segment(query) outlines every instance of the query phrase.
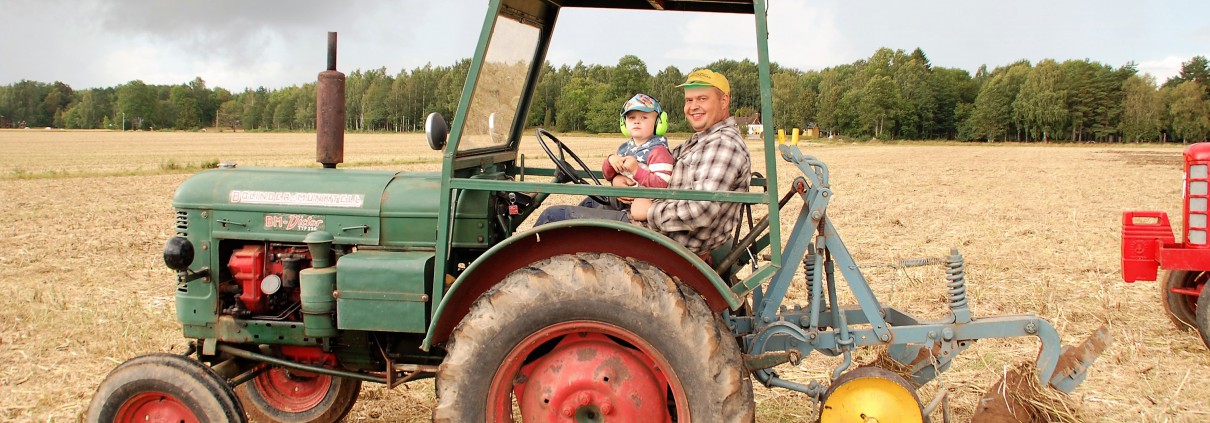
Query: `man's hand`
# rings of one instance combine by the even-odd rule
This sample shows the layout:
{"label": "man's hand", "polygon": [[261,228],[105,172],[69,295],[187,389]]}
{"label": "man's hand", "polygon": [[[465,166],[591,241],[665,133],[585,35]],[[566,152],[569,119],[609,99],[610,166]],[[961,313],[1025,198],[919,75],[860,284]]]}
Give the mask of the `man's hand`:
{"label": "man's hand", "polygon": [[631,219],[635,221],[645,222],[648,218],[648,212],[652,204],[652,200],[645,198],[635,198],[631,205]]}
{"label": "man's hand", "polygon": [[[613,178],[611,182],[613,187],[630,187],[638,184],[632,179],[624,175],[619,174]],[[628,197],[617,197],[618,201],[624,204],[631,204],[634,198]]]}

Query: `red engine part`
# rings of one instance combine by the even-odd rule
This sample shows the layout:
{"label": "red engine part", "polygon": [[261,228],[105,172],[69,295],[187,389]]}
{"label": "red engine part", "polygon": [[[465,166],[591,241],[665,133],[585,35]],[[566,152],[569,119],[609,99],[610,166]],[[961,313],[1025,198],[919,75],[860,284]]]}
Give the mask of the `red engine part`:
{"label": "red engine part", "polygon": [[267,309],[267,304],[262,299],[261,282],[265,275],[266,270],[265,266],[266,256],[264,247],[259,245],[250,245],[234,252],[229,259],[228,266],[235,280],[243,288],[239,299],[250,312],[257,313]]}
{"label": "red engine part", "polygon": [[[277,275],[282,283],[286,283],[285,278],[297,278],[297,271],[310,266],[304,261],[302,266],[295,268],[292,276],[284,274],[283,257],[292,257],[296,259],[309,260],[309,253],[306,247],[296,246],[270,245],[268,249],[263,245],[248,245],[233,252],[228,261],[228,267],[236,282],[240,285],[242,292],[238,298],[246,309],[254,313],[262,313],[269,309],[267,297],[262,289],[262,283],[267,275]],[[298,301],[300,293],[296,290],[291,293],[291,300]]]}
{"label": "red engine part", "polygon": [[325,367],[335,367],[337,363],[335,354],[324,352],[319,346],[298,346],[284,345],[280,347],[282,354],[291,360],[300,363]]}

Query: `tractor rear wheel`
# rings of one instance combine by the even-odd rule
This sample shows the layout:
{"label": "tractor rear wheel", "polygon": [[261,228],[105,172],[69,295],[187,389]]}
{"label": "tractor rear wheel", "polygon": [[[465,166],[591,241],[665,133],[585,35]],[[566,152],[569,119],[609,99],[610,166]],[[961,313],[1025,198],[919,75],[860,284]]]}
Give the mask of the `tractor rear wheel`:
{"label": "tractor rear wheel", "polygon": [[1198,291],[1206,283],[1210,273],[1202,271],[1173,270],[1165,272],[1161,288],[1161,302],[1168,317],[1178,329],[1187,330],[1195,326],[1195,322],[1198,299]]}
{"label": "tractor rear wheel", "polygon": [[[1195,323],[1198,331],[1203,342],[1208,349],[1210,349],[1210,307],[1202,307],[1197,309]],[[1199,297],[1199,303],[1204,304],[1210,304],[1210,289],[1203,288]]]}
{"label": "tractor rear wheel", "polygon": [[434,411],[435,422],[480,422],[577,420],[582,421],[753,421],[754,407],[750,376],[743,366],[738,347],[720,317],[711,311],[699,294],[650,265],[610,254],[581,253],[544,259],[509,274],[501,283],[481,296],[453,332],[437,376],[438,403]]}
{"label": "tractor rear wheel", "polygon": [[237,388],[236,392],[251,419],[260,422],[321,423],[333,423],[341,420],[355,405],[360,391],[361,381],[297,371],[277,367],[273,367]]}
{"label": "tractor rear wheel", "polygon": [[121,423],[170,421],[190,423],[203,422],[246,422],[246,416],[233,391],[222,378],[206,365],[185,356],[169,354],[153,354],[133,358],[118,366],[101,383],[89,406],[84,420],[91,422],[112,422]]}

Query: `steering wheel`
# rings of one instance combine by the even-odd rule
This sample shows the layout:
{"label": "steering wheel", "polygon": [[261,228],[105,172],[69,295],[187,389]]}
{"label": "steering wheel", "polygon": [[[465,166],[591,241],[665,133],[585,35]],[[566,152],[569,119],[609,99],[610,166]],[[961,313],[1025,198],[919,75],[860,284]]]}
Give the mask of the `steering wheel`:
{"label": "steering wheel", "polygon": [[[577,184],[592,185],[577,172],[564,158],[564,152],[574,160],[582,170],[591,177],[595,185],[603,185],[588,166],[569,147],[548,131],[542,128],[538,128],[535,133],[540,145],[558,169],[559,173],[555,178],[556,182],[570,181]],[[588,195],[588,197],[599,203],[608,205],[612,203],[612,198],[598,195]],[[558,157],[546,141],[547,136],[557,147]]]}

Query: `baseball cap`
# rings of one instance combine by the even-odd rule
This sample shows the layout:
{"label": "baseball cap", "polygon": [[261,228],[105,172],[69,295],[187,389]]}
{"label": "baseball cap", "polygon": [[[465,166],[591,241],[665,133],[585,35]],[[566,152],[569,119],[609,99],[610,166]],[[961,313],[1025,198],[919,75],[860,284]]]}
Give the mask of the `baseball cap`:
{"label": "baseball cap", "polygon": [[677,87],[693,88],[708,87],[714,87],[719,89],[726,95],[730,95],[730,87],[729,82],[725,76],[707,68],[703,68],[692,71],[688,76],[685,83],[678,85]]}
{"label": "baseball cap", "polygon": [[621,114],[623,116],[630,111],[637,110],[645,112],[652,112],[661,113],[663,112],[662,108],[655,99],[645,94],[639,93],[634,96],[625,102],[622,109]]}

